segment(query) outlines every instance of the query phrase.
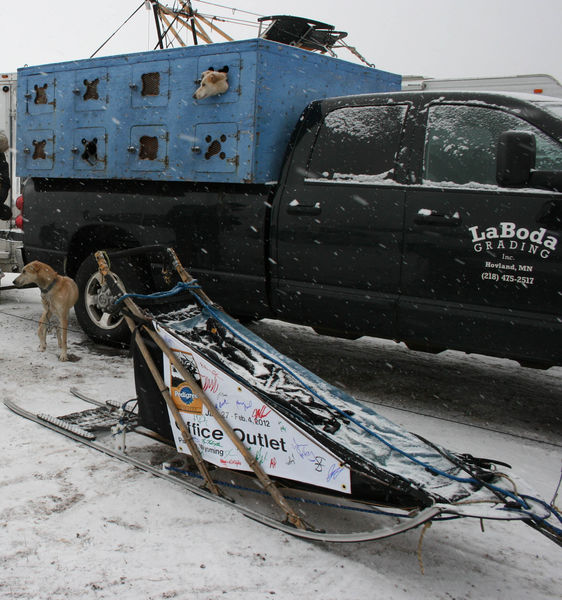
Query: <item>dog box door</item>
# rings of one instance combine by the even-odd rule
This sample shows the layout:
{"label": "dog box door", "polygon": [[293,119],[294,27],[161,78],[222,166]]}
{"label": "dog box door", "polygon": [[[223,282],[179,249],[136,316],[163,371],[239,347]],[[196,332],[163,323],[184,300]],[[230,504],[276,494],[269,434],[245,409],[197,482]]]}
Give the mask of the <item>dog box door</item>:
{"label": "dog box door", "polygon": [[54,75],[47,73],[43,75],[31,76],[27,78],[27,89],[25,95],[27,102],[27,110],[28,114],[33,115],[53,113],[56,107],[56,81]]}
{"label": "dog box door", "polygon": [[74,169],[83,171],[102,170],[106,167],[106,133],[104,128],[98,127],[93,128],[79,128],[74,131],[72,151],[73,157],[73,165]]}
{"label": "dog box door", "polygon": [[131,128],[129,152],[129,168],[135,171],[162,171],[167,167],[168,163],[167,146],[168,146],[169,134],[163,125],[139,125]]}
{"label": "dog box door", "polygon": [[195,142],[192,150],[195,158],[194,171],[201,173],[232,173],[236,171],[239,163],[238,150],[238,141],[239,135],[237,123],[210,123],[208,124],[200,124],[195,127]]}
{"label": "dog box door", "polygon": [[141,108],[146,107],[167,106],[169,99],[169,90],[170,68],[169,61],[156,61],[134,64],[132,68],[132,80],[129,85],[131,92],[131,106]]}
{"label": "dog box door", "polygon": [[108,102],[108,72],[106,68],[92,68],[76,70],[73,90],[75,111],[87,111],[106,110]]}
{"label": "dog box door", "polygon": [[49,170],[53,168],[54,160],[55,137],[53,131],[43,129],[41,130],[30,130],[25,133],[23,148],[25,167],[30,170]]}
{"label": "dog box door", "polygon": [[[241,61],[239,53],[227,53],[223,54],[218,54],[203,56],[198,59],[198,76],[200,77],[203,72],[212,68],[214,71],[221,71],[227,68],[227,73],[228,89],[225,93],[200,100],[196,102],[200,105],[237,102],[240,97],[240,75]],[[198,87],[199,83],[197,81],[193,92]]]}

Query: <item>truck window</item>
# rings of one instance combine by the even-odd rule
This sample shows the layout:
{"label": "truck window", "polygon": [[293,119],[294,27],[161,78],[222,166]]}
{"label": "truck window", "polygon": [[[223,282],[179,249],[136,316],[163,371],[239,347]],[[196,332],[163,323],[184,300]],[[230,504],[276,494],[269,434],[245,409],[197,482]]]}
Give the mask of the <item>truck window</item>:
{"label": "truck window", "polygon": [[345,179],[360,175],[391,175],[399,145],[402,130],[407,110],[407,105],[390,105],[388,106],[346,107],[332,111],[325,117],[312,152],[308,176],[314,178]]}
{"label": "truck window", "polygon": [[497,141],[501,133],[508,130],[528,131],[535,135],[537,145],[536,168],[540,170],[559,170],[562,162],[562,146],[525,120],[496,109],[483,107],[452,105],[442,105],[429,108],[424,157],[423,180],[435,182],[451,182],[459,184],[477,183],[496,185],[496,153]]}

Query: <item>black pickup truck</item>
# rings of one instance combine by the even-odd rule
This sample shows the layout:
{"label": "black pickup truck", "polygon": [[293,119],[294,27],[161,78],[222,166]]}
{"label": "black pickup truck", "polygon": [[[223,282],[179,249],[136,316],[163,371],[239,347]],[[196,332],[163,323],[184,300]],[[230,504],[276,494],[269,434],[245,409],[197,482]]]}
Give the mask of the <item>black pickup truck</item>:
{"label": "black pickup truck", "polygon": [[[432,351],[451,349],[512,358],[528,366],[562,365],[562,103],[559,99],[477,92],[401,92],[333,98],[310,103],[295,128],[278,182],[268,185],[31,178],[24,188],[24,248],[26,261],[40,259],[75,278],[81,291],[75,313],[86,333],[96,340],[113,343],[124,339],[125,326],[103,310],[106,300],[91,252],[100,249],[119,249],[158,244],[173,246],[184,265],[199,279],[209,296],[238,318],[276,318],[312,327],[319,332],[346,337],[375,336],[404,342],[411,348]],[[162,288],[156,270],[133,258],[113,268],[130,291]]]}

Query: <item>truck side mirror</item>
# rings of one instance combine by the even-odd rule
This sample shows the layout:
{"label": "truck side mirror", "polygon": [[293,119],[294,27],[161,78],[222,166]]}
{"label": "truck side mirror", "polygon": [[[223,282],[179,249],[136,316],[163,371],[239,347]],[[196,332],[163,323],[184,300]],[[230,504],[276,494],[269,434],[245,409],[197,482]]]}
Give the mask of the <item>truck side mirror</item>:
{"label": "truck side mirror", "polygon": [[500,134],[497,146],[496,163],[496,178],[498,185],[508,187],[520,187],[528,184],[532,170],[535,166],[536,152],[536,143],[535,136],[531,133],[523,131],[506,131]]}

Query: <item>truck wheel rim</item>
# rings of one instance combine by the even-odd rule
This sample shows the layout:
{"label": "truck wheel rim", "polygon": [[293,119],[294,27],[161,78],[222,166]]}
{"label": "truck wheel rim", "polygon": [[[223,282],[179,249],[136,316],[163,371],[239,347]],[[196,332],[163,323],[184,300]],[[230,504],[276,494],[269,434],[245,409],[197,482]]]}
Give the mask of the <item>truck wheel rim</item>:
{"label": "truck wheel rim", "polygon": [[[89,278],[85,287],[84,296],[84,305],[88,316],[92,323],[101,329],[108,331],[116,329],[123,322],[123,317],[119,314],[112,314],[105,312],[100,301],[101,295],[103,294],[102,277],[100,273],[96,272]],[[118,285],[124,292],[125,288],[120,278],[114,275]]]}

